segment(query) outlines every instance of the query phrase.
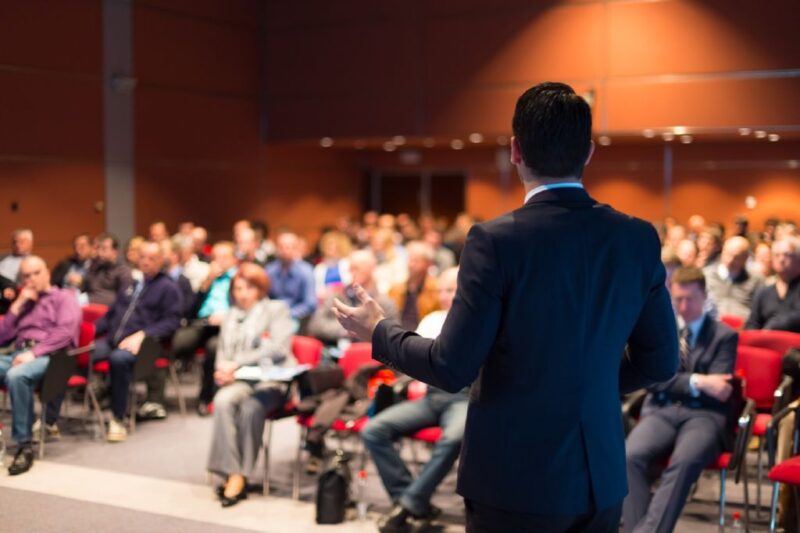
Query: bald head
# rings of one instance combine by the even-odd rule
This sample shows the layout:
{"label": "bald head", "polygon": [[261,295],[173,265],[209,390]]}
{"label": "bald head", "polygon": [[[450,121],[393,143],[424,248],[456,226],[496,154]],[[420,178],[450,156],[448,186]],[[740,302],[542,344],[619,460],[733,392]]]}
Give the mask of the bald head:
{"label": "bald head", "polygon": [[746,238],[739,236],[734,236],[725,241],[720,259],[722,263],[728,270],[731,276],[736,277],[744,270],[749,255],[750,243]]}
{"label": "bald head", "polygon": [[19,275],[22,285],[34,289],[37,293],[41,293],[50,289],[50,273],[45,261],[41,257],[33,255],[28,255],[21,261]]}
{"label": "bald head", "polygon": [[371,251],[365,250],[360,250],[350,253],[349,260],[351,275],[354,283],[367,287],[371,286],[373,282],[373,273],[377,263],[376,257]]}
{"label": "bald head", "polygon": [[139,247],[139,268],[145,276],[151,278],[157,275],[164,265],[164,251],[162,247],[158,242],[152,241],[143,241]]}
{"label": "bald head", "polygon": [[438,293],[439,303],[442,310],[449,311],[452,306],[453,300],[456,294],[457,288],[458,267],[453,267],[445,270],[439,275],[438,282]]}

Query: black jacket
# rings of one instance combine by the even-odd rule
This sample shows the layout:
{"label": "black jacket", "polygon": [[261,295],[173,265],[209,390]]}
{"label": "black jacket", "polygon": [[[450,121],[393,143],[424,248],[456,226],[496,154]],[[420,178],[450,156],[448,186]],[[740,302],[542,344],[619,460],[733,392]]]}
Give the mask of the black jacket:
{"label": "black jacket", "polygon": [[649,224],[599,204],[581,189],[554,189],[535,195],[525,206],[499,218],[473,227],[463,250],[455,300],[438,340],[424,339],[384,319],[373,334],[374,358],[415,378],[453,392],[473,382],[459,471],[458,492],[466,498],[501,509],[517,512],[576,515],[620,503],[627,493],[623,426],[618,395],[671,378],[678,366],[678,346],[675,321],[666,287],[657,231]]}

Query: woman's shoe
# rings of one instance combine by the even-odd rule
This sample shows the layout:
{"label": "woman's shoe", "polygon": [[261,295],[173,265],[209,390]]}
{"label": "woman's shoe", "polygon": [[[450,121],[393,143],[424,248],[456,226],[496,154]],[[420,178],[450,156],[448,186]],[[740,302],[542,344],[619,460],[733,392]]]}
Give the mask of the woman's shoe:
{"label": "woman's shoe", "polygon": [[238,494],[234,496],[229,498],[224,495],[224,491],[220,498],[221,504],[223,508],[229,507],[234,505],[238,503],[238,502],[242,500],[247,499],[247,493],[245,488]]}

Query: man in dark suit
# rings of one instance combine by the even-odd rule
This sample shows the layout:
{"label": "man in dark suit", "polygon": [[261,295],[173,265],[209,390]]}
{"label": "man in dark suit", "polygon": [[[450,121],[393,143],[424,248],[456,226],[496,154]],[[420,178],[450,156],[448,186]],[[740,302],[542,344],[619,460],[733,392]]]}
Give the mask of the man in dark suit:
{"label": "man in dark suit", "polygon": [[[650,387],[642,411],[642,417],[626,440],[626,457],[630,492],[624,503],[624,523],[626,532],[669,532],[673,530],[685,503],[692,485],[696,482],[703,469],[723,451],[727,417],[732,389],[730,380],[735,364],[738,336],[734,330],[710,317],[704,311],[706,296],[705,279],[702,271],[694,267],[676,270],[671,280],[672,299],[681,322],[680,339],[680,370],[670,381]],[[660,484],[652,498],[649,473],[653,463],[668,456],[671,460],[662,475]]]}
{"label": "man in dark suit", "polygon": [[461,258],[457,295],[438,340],[424,339],[383,318],[383,312],[364,290],[359,292],[362,305],[354,308],[335,301],[337,316],[345,328],[361,338],[372,339],[374,358],[415,378],[453,393],[473,382],[459,470],[458,491],[466,499],[467,531],[616,531],[627,486],[619,393],[669,379],[677,369],[677,334],[660,257],[660,244],[654,226],[597,203],[583,188],[580,178],[592,152],[590,106],[567,85],[545,82],[526,91],[518,100],[513,121],[511,157],[528,194],[522,208],[471,228]]}

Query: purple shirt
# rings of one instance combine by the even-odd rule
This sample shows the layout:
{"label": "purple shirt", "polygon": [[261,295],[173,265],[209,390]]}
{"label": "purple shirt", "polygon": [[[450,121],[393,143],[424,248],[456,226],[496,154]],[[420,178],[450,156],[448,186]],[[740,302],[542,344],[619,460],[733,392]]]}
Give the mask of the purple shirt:
{"label": "purple shirt", "polygon": [[77,345],[80,329],[81,311],[73,291],[54,287],[48,291],[40,294],[37,300],[26,302],[18,316],[9,311],[0,323],[0,346],[14,339],[16,346],[21,346],[27,341],[34,341],[36,344],[31,350],[37,357],[51,353],[62,348],[73,347]]}

